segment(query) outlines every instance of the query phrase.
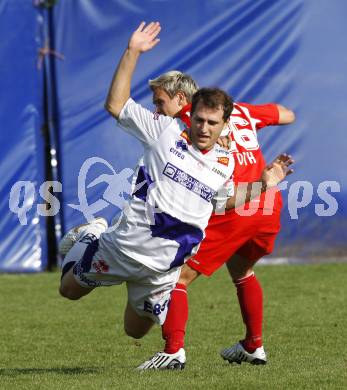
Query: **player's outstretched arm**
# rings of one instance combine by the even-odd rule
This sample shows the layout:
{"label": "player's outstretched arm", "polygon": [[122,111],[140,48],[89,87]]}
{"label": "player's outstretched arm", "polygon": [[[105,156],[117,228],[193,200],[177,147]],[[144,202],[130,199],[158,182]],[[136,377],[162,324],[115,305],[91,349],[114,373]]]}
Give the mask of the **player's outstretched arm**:
{"label": "player's outstretched arm", "polygon": [[289,175],[293,173],[293,169],[290,168],[294,161],[290,155],[285,154],[281,154],[270,164],[265,167],[259,181],[251,183],[241,183],[235,186],[234,196],[231,197],[227,200],[226,209],[236,208],[248,202],[257,197],[268,189],[276,186]]}
{"label": "player's outstretched arm", "polygon": [[277,108],[279,112],[279,125],[285,125],[293,123],[295,120],[295,113],[291,110],[284,106],[280,104],[276,104]]}
{"label": "player's outstretched arm", "polygon": [[114,75],[108,94],[105,105],[106,110],[115,117],[118,118],[121,111],[130,96],[130,90],[132,77],[140,54],[150,50],[156,45],[158,44],[159,40],[157,37],[161,29],[159,22],[152,22],[147,25],[143,21],[136,30],[132,34],[129,41],[128,46],[120,60]]}

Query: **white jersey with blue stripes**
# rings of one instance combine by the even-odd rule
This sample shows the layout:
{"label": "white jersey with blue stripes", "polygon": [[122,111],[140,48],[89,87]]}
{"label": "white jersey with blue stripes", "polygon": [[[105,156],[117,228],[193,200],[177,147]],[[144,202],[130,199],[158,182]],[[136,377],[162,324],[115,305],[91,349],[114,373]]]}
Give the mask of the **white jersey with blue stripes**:
{"label": "white jersey with blue stripes", "polygon": [[144,154],[136,170],[133,182],[132,196],[124,208],[120,223],[115,230],[102,235],[100,241],[112,251],[113,244],[122,252],[133,259],[158,272],[165,272],[175,267],[181,266],[186,260],[197,252],[200,243],[204,237],[204,232],[213,208],[211,201],[216,195],[225,197],[233,195],[232,173],[234,168],[233,156],[227,151],[216,144],[208,153],[203,153],[190,142],[189,131],[181,120],[155,115],[129,98],[119,117],[119,123],[126,131],[139,139],[144,144]]}

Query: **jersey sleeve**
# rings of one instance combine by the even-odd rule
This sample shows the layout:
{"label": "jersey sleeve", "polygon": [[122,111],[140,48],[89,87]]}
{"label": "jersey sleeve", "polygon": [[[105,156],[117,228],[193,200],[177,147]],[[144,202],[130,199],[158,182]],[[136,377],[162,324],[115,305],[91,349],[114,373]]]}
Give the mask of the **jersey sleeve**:
{"label": "jersey sleeve", "polygon": [[143,144],[149,144],[158,139],[161,133],[173,122],[173,118],[162,115],[156,116],[149,110],[136,103],[133,99],[129,98],[119,115],[118,122],[125,131],[139,139]]}
{"label": "jersey sleeve", "polygon": [[276,104],[272,103],[261,105],[253,105],[246,103],[238,103],[238,105],[247,109],[251,117],[256,120],[256,129],[258,130],[264,127],[274,125],[279,125],[279,111]]}

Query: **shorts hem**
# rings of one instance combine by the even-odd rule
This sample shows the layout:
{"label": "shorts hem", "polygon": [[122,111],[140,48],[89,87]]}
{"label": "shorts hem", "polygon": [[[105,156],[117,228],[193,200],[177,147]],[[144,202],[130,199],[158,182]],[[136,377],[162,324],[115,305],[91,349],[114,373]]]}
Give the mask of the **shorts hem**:
{"label": "shorts hem", "polygon": [[188,260],[186,264],[191,268],[207,277],[211,276],[219,267],[217,269],[210,271],[200,267],[201,266],[193,261],[189,260]]}

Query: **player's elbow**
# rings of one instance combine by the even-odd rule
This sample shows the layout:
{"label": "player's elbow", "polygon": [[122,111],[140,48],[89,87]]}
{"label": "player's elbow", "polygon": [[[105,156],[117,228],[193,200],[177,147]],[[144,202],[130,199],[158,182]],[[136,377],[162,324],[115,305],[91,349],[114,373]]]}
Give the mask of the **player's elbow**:
{"label": "player's elbow", "polygon": [[118,119],[121,111],[123,107],[117,104],[112,103],[107,100],[105,103],[104,107],[108,113],[117,119]]}

